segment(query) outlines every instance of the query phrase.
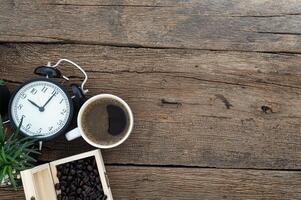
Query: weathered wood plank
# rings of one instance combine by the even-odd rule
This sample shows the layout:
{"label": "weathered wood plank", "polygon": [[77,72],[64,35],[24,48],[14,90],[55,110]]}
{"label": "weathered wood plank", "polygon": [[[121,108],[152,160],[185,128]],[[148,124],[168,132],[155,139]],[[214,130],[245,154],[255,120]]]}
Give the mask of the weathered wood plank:
{"label": "weathered wood plank", "polygon": [[181,0],[175,1],[124,1],[116,0],[112,1],[100,0],[89,1],[81,0],[47,0],[43,1],[3,0],[0,6],[1,13],[0,18],[0,41],[15,41],[82,43],[88,43],[123,46],[140,46],[151,47],[174,48],[214,49],[225,50],[264,51],[301,52],[301,0],[269,0],[265,1],[259,0],[240,1],[236,0],[193,0],[185,1]]}
{"label": "weathered wood plank", "polygon": [[[118,95],[128,101],[135,114],[135,130],[127,142],[119,147],[104,151],[105,163],[125,163],[159,165],[181,165],[230,168],[256,168],[301,169],[301,137],[300,130],[301,122],[300,95],[301,75],[299,71],[299,63],[301,63],[301,55],[257,53],[221,52],[211,51],[157,49],[135,48],[123,48],[103,47],[96,45],[51,45],[29,44],[5,44],[0,46],[0,77],[15,82],[20,82],[33,76],[33,67],[41,65],[50,60],[55,61],[63,57],[68,58],[84,66],[90,77],[88,84],[90,95],[107,92]],[[81,139],[68,143],[62,137],[44,144],[44,152],[42,159],[51,160],[91,149]],[[74,76],[80,76],[79,72],[67,70]],[[11,83],[10,87],[15,87],[16,83]]]}
{"label": "weathered wood plank", "polygon": [[[186,200],[205,199],[209,200],[224,199],[250,199],[255,200],[270,199],[277,200],[300,199],[301,193],[301,172],[285,171],[237,170],[208,169],[176,168],[142,167],[120,166],[107,166],[108,173],[114,199],[123,200],[133,199],[154,200],[162,199],[166,200],[177,199]],[[1,190],[0,191],[0,200],[24,199],[23,190],[17,192]]]}

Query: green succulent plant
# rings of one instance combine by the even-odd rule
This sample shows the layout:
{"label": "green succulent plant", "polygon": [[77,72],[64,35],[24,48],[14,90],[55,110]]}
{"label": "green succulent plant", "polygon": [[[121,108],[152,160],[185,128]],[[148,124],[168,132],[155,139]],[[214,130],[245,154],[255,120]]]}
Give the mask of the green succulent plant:
{"label": "green succulent plant", "polygon": [[39,154],[38,150],[33,147],[35,140],[29,137],[22,137],[24,138],[19,137],[20,128],[22,124],[22,120],[18,127],[12,134],[8,134],[7,129],[4,129],[2,119],[0,114],[0,173],[0,183],[3,183],[4,179],[8,179],[11,184],[16,191],[17,187],[17,177],[20,171],[33,167],[36,160],[32,156],[35,154]]}
{"label": "green succulent plant", "polygon": [[5,82],[2,80],[0,80],[0,86],[5,85]]}

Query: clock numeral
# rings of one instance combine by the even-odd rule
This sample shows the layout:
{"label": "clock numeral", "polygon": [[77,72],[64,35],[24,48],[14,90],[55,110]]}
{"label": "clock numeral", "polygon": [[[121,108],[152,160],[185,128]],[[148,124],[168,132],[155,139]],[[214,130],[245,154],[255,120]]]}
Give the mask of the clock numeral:
{"label": "clock numeral", "polygon": [[64,121],[60,120],[59,121],[57,124],[60,126],[64,123],[62,122]]}
{"label": "clock numeral", "polygon": [[42,128],[39,128],[37,132],[37,133],[41,133],[42,132]]}
{"label": "clock numeral", "polygon": [[61,103],[65,100],[63,99],[62,98],[59,104],[63,104]]}
{"label": "clock numeral", "polygon": [[65,109],[63,109],[61,112],[62,116],[63,115],[68,111]]}
{"label": "clock numeral", "polygon": [[49,129],[47,130],[51,131],[53,128],[53,126],[47,128]]}
{"label": "clock numeral", "polygon": [[23,106],[22,104],[19,104],[17,108],[20,110],[24,107]]}
{"label": "clock numeral", "polygon": [[51,94],[55,96],[59,93],[55,90],[53,90]]}
{"label": "clock numeral", "polygon": [[22,99],[24,99],[28,96],[24,93],[20,93],[22,94],[20,95]]}
{"label": "clock numeral", "polygon": [[32,123],[31,125],[30,123],[26,125],[26,129],[30,129],[32,127]]}
{"label": "clock numeral", "polygon": [[34,96],[37,92],[37,90],[35,88],[31,88],[33,89],[30,91]]}
{"label": "clock numeral", "polygon": [[44,93],[48,90],[48,87],[45,86],[40,90]]}

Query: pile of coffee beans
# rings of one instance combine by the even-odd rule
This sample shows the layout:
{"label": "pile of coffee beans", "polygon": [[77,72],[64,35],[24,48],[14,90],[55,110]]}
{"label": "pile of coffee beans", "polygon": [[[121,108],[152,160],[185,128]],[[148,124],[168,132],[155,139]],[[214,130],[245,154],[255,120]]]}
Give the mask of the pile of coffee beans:
{"label": "pile of coffee beans", "polygon": [[84,159],[83,159],[63,164],[57,166],[57,176],[60,182],[55,185],[55,190],[56,188],[58,194],[57,197],[58,200],[104,200],[108,197],[104,194],[99,174],[97,168],[96,162],[94,157],[89,157]]}

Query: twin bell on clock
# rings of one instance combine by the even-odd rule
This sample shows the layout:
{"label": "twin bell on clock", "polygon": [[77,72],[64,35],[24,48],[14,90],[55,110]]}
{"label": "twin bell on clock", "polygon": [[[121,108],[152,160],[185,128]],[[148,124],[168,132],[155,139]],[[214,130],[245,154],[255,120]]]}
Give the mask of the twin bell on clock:
{"label": "twin bell on clock", "polygon": [[[74,116],[86,100],[85,94],[88,92],[84,87],[88,77],[84,70],[77,64],[67,59],[60,59],[56,64],[52,65],[49,63],[45,66],[37,67],[34,71],[39,77],[26,81],[15,90],[10,100],[8,112],[10,123],[16,128],[22,121],[22,125],[20,128],[20,132],[26,136],[30,136],[39,140],[49,140],[63,133],[69,126]],[[73,92],[68,92],[66,88],[60,82],[60,80],[64,79],[69,81],[69,78],[63,75],[59,69],[61,62],[67,62],[75,67],[83,73],[84,79],[81,85],[74,84],[70,84],[71,90]]]}

